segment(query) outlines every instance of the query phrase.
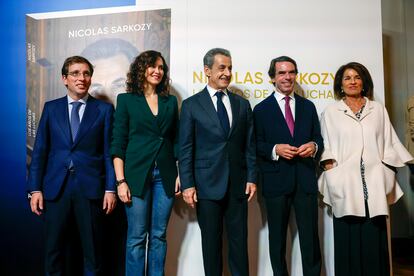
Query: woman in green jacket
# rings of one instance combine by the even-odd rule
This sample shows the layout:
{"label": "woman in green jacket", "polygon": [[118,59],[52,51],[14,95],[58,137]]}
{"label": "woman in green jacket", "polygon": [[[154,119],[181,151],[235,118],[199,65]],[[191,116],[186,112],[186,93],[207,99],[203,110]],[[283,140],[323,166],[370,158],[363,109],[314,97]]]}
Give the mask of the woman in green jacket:
{"label": "woman in green jacket", "polygon": [[160,53],[155,51],[146,51],[137,56],[131,65],[127,77],[127,93],[120,94],[117,99],[111,150],[117,179],[118,195],[121,201],[125,203],[128,226],[126,249],[126,275],[164,275],[164,268],[166,252],[166,230],[174,199],[174,194],[178,194],[180,189],[176,166],[176,146],[178,122],[178,107],[176,97],[169,95],[169,87],[168,66]]}

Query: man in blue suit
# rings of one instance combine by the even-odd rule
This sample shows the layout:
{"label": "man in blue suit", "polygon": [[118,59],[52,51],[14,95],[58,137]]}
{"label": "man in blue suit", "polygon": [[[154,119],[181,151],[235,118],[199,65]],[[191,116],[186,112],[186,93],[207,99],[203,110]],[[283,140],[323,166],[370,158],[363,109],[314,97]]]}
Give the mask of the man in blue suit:
{"label": "man in blue suit", "polygon": [[192,208],[196,207],[198,220],[201,231],[204,268],[205,276],[222,276],[222,243],[223,219],[226,225],[229,253],[229,264],[232,275],[248,275],[247,232],[247,204],[256,192],[256,162],[252,112],[248,101],[228,90],[232,74],[232,63],[229,50],[214,48],[207,52],[204,58],[204,71],[208,79],[208,84],[202,91],[190,97],[183,102],[180,120],[179,159],[179,172],[184,201]]}
{"label": "man in blue suit", "polygon": [[43,215],[45,223],[46,257],[46,275],[62,275],[64,270],[64,258],[63,253],[67,236],[66,230],[69,226],[70,218],[74,218],[80,236],[83,252],[85,275],[100,275],[102,271],[102,221],[104,213],[109,214],[114,208],[116,203],[114,170],[109,152],[113,112],[112,105],[93,98],[88,93],[93,73],[93,65],[86,59],[79,56],[73,56],[66,59],[62,68],[62,80],[67,89],[67,96],[46,103],[38,127],[28,178],[28,190],[30,194],[30,203],[32,212],[38,215]]}
{"label": "man in blue suit", "polygon": [[298,227],[303,269],[304,276],[320,276],[321,262],[318,232],[318,219],[316,165],[323,148],[323,144],[317,112],[312,102],[294,93],[295,81],[298,70],[295,60],[285,56],[272,59],[268,73],[275,87],[275,92],[257,105],[254,109],[254,118],[257,143],[257,150],[258,162],[262,178],[263,188],[268,220],[270,257],[274,275],[288,275],[285,257],[287,228],[291,205],[295,208],[296,222]]}

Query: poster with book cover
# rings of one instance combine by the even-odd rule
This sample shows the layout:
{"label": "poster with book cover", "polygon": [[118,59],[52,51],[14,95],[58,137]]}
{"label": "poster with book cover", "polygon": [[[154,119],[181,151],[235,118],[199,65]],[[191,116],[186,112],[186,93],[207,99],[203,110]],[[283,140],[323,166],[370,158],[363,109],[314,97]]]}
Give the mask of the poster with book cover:
{"label": "poster with book cover", "polygon": [[126,73],[132,60],[141,52],[148,50],[156,50],[162,53],[169,65],[170,58],[171,9],[158,9],[156,10],[135,11],[75,16],[73,11],[66,14],[30,14],[26,16],[26,49],[27,53],[26,72],[26,90],[27,98],[26,103],[27,129],[27,164],[29,164],[38,125],[43,107],[45,102],[66,95],[66,89],[61,80],[61,68],[65,58],[75,55],[85,56],[94,65],[94,73],[89,91],[92,96],[110,102],[115,105],[117,94],[125,92]]}

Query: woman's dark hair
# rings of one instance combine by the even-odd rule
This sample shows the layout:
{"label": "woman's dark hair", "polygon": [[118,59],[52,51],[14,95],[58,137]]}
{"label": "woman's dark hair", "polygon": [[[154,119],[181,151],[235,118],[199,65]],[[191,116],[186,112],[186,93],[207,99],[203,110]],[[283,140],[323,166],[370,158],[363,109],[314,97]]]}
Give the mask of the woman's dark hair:
{"label": "woman's dark hair", "polygon": [[339,100],[345,97],[345,94],[342,88],[342,82],[344,73],[348,69],[353,69],[358,73],[361,78],[363,84],[363,88],[361,92],[361,95],[366,97],[371,100],[373,100],[373,91],[374,85],[371,76],[369,72],[365,66],[357,62],[351,62],[341,66],[338,70],[335,75],[334,82],[334,92],[335,98]]}
{"label": "woman's dark hair", "polygon": [[169,80],[168,73],[169,69],[161,53],[153,50],[150,50],[140,53],[134,60],[131,64],[128,73],[127,72],[126,91],[129,93],[135,93],[139,95],[143,95],[144,87],[146,80],[145,74],[148,67],[154,66],[158,58],[161,58],[163,62],[163,68],[164,74],[161,81],[156,88],[156,93],[162,96],[169,96]]}

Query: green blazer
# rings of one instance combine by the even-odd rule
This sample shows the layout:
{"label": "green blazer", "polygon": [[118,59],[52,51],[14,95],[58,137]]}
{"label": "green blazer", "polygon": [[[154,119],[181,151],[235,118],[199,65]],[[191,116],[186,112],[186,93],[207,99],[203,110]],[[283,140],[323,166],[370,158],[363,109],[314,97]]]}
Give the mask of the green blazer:
{"label": "green blazer", "polygon": [[111,146],[111,153],[112,157],[118,157],[124,160],[124,169],[125,177],[132,195],[142,197],[144,192],[144,188],[150,183],[152,175],[152,170],[156,161],[160,172],[166,194],[170,197],[174,195],[175,181],[177,176],[176,159],[176,148],[178,137],[178,107],[176,97],[171,95],[167,96],[159,96],[158,101],[158,115],[154,117],[144,96],[130,93],[123,93],[118,95],[114,123],[113,136]]}

